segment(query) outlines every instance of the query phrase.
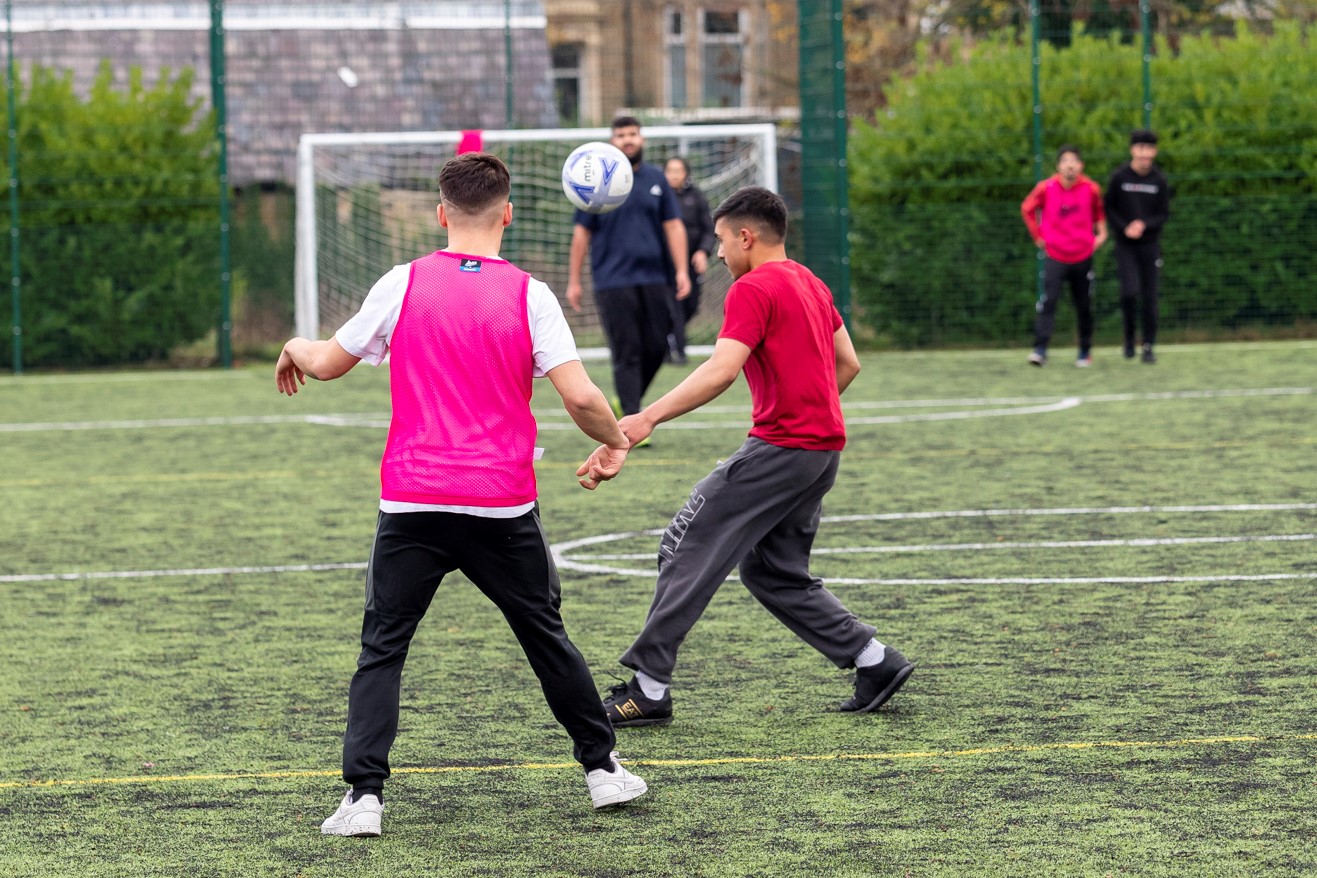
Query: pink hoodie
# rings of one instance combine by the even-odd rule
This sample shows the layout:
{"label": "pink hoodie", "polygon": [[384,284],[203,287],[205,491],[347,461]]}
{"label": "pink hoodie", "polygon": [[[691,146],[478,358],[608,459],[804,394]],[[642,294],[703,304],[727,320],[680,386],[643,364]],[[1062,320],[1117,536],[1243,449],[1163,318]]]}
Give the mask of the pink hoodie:
{"label": "pink hoodie", "polygon": [[[1103,203],[1099,185],[1081,173],[1072,187],[1065,189],[1058,174],[1038,183],[1022,203],[1021,210],[1025,224],[1032,238],[1043,243],[1047,255],[1060,262],[1077,263],[1088,259],[1094,252],[1095,224],[1105,218]],[[1041,210],[1041,227],[1036,215]]]}

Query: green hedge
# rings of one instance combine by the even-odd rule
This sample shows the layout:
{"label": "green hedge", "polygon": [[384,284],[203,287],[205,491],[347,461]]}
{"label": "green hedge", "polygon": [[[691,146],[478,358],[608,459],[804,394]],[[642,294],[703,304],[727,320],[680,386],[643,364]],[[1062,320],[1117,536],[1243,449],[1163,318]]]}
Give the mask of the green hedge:
{"label": "green hedge", "polygon": [[[218,189],[213,128],[209,114],[190,96],[193,73],[163,71],[157,85],[145,87],[140,70],[132,70],[124,88],[115,88],[109,65],[105,65],[85,98],[76,94],[71,75],[33,66],[18,99],[22,354],[24,367],[63,367],[144,362],[161,357],[177,345],[199,339],[215,327],[219,310]],[[6,331],[0,346],[0,365],[12,361],[12,336]],[[0,318],[8,328],[12,323],[11,296],[0,301]],[[7,246],[0,256],[0,276],[10,278],[12,260]],[[0,228],[9,239],[9,210],[1,210]]]}
{"label": "green hedge", "polygon": [[[888,343],[904,346],[1027,341],[1033,315],[1038,260],[1019,215],[1019,204],[1034,182],[1029,45],[1002,38],[971,47],[952,47],[949,61],[922,60],[920,73],[888,86],[888,104],[873,121],[857,121],[851,140],[852,256],[853,291],[860,319]],[[1159,43],[1151,68],[1155,106],[1153,123],[1161,138],[1160,163],[1173,180],[1172,219],[1164,234],[1163,324],[1167,329],[1211,333],[1256,326],[1290,326],[1317,318],[1317,101],[1317,51],[1300,28],[1279,23],[1268,37],[1241,27],[1233,38],[1185,37],[1174,49]],[[1083,148],[1089,175],[1104,186],[1111,169],[1128,158],[1127,133],[1142,123],[1141,50],[1118,41],[1075,34],[1069,48],[1043,46],[1041,71],[1045,130],[1043,173],[1052,174],[1056,146],[1070,142]],[[1114,313],[1117,291],[1112,253],[1107,247],[1098,258],[1099,315]],[[1098,331],[1103,338],[1118,337],[1118,320],[1102,320]]]}

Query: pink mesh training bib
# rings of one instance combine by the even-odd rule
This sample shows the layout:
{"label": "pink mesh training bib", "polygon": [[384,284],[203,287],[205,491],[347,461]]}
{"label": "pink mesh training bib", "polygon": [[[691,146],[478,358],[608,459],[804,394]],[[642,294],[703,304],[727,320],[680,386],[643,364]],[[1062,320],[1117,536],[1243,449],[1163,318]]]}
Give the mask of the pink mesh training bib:
{"label": "pink mesh training bib", "polygon": [[390,374],[393,414],[381,468],[381,497],[386,501],[478,507],[511,507],[535,501],[537,495],[533,463],[536,423],[530,409],[534,358],[526,305],[529,275],[505,261],[439,251],[412,262],[410,279],[390,345]]}

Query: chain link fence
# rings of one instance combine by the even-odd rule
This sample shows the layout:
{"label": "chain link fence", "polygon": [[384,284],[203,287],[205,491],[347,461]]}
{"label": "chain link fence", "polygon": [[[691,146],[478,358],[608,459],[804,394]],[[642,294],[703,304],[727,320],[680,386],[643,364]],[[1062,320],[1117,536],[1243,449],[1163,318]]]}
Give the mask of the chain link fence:
{"label": "chain link fence", "polygon": [[[1114,171],[1131,160],[1131,133],[1150,128],[1159,136],[1157,164],[1169,177],[1172,207],[1160,239],[1161,340],[1311,336],[1317,323],[1317,262],[1312,245],[1317,233],[1317,55],[1311,39],[1312,4],[1073,3],[1068,0],[1034,0],[1010,6],[957,2],[925,10],[920,21],[881,18],[878,3],[851,4],[848,33],[866,35],[850,41],[852,252],[857,314],[871,341],[898,346],[1030,344],[1040,285],[1041,254],[1030,239],[1021,214],[1021,203],[1037,182],[1056,173],[1060,147],[1078,148],[1087,174],[1107,195]],[[1095,254],[1093,286],[1098,344],[1121,345],[1125,320],[1112,242]],[[1071,346],[1075,313],[1066,294],[1061,303],[1054,343]]]}
{"label": "chain link fence", "polygon": [[[862,342],[879,346],[1027,344],[1037,289],[1037,259],[1020,217],[1020,202],[1067,141],[1082,148],[1088,174],[1101,185],[1127,156],[1130,129],[1154,127],[1175,195],[1163,239],[1163,336],[1172,339],[1310,334],[1314,326],[1317,144],[1310,0],[1224,7],[1196,2],[897,3],[883,0],[433,0],[429,2],[107,2],[25,0],[5,3],[8,143],[2,157],[10,202],[0,215],[10,242],[0,258],[12,294],[0,300],[0,368],[60,368],[137,363],[226,361],[229,337],[238,356],[267,354],[293,327],[294,192],[298,138],[305,133],[464,131],[605,126],[618,113],[636,114],[647,126],[770,122],[778,128],[777,181],[794,212],[790,248],[831,284]],[[1115,269],[1108,246],[1096,259],[1099,337],[1112,342],[1119,329]],[[711,342],[721,314],[714,295],[691,323],[691,342]],[[573,322],[587,343],[602,341],[589,308]],[[660,162],[681,149],[656,142],[647,159]],[[719,169],[696,162],[694,183],[715,179]],[[571,229],[565,221],[555,250],[565,262]],[[710,281],[725,289],[725,269],[715,264]]]}

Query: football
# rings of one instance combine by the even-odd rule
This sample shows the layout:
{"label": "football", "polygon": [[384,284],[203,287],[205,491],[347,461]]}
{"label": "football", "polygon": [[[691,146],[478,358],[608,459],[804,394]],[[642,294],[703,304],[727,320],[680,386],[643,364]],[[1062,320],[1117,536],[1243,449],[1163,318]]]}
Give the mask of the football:
{"label": "football", "polygon": [[562,187],[568,199],[576,207],[591,214],[603,214],[615,209],[624,203],[632,188],[633,174],[631,163],[618,147],[604,142],[588,142],[574,149],[565,161],[562,171]]}

